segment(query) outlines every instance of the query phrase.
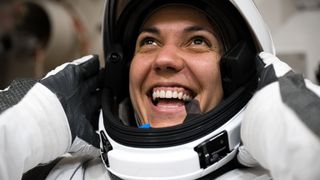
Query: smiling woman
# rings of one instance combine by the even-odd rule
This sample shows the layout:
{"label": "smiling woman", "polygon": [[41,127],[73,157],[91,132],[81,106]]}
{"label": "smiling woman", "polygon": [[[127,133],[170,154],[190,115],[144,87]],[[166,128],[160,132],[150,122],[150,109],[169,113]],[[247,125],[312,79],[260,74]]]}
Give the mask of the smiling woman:
{"label": "smiling woman", "polygon": [[[244,0],[106,0],[105,15],[103,32],[105,60],[105,69],[100,69],[98,56],[87,56],[72,62],[61,65],[39,81],[18,81],[0,92],[0,130],[0,179],[21,179],[24,172],[31,179],[73,179],[83,179],[180,180],[208,179],[227,180],[266,180],[319,179],[320,156],[320,122],[320,88],[294,73],[289,66],[273,55],[272,41],[252,1]],[[44,165],[58,157],[63,158]],[[62,156],[70,152],[70,156]]]}
{"label": "smiling woman", "polygon": [[[106,63],[105,78],[105,86],[102,99],[103,119],[100,119],[100,132],[103,144],[102,155],[105,164],[110,173],[125,179],[194,179],[204,176],[221,167],[233,167],[233,159],[240,144],[240,124],[245,106],[255,90],[257,80],[254,56],[262,50],[268,51],[273,49],[271,45],[259,39],[269,39],[269,35],[258,23],[259,37],[254,34],[255,28],[248,26],[245,19],[231,2],[223,0],[208,1],[204,0],[143,0],[139,1],[121,0],[107,1],[104,25],[104,47]],[[253,7],[252,12],[257,13],[251,1],[245,1],[246,8]],[[217,176],[212,173],[211,177]]]}
{"label": "smiling woman", "polygon": [[211,24],[204,14],[193,8],[181,5],[176,5],[172,6],[166,6],[153,13],[146,21],[137,39],[134,56],[130,67],[129,84],[131,100],[139,119],[142,124],[148,123],[153,127],[166,127],[183,123],[187,114],[185,104],[194,99],[199,102],[201,112],[206,112],[213,108],[221,101],[223,94],[219,64],[221,56],[220,52],[221,46]]}

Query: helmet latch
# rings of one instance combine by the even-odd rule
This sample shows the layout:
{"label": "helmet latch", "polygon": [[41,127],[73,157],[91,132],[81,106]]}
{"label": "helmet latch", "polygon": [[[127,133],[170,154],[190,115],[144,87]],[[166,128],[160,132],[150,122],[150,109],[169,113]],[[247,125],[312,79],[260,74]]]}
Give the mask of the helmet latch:
{"label": "helmet latch", "polygon": [[107,138],[107,137],[103,131],[100,131],[100,136],[102,144],[101,151],[101,156],[105,165],[108,167],[109,167],[109,162],[108,157],[107,155],[109,151],[113,149],[110,143]]}

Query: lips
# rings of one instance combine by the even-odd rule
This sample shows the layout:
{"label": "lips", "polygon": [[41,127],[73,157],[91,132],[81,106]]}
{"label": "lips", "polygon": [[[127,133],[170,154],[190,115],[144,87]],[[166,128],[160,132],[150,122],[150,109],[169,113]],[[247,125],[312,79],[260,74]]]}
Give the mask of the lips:
{"label": "lips", "polygon": [[159,83],[150,87],[146,94],[147,98],[144,105],[145,111],[144,121],[148,122],[153,128],[160,127],[167,127],[172,126],[183,123],[184,120],[187,114],[186,109],[186,104],[190,101],[195,98],[197,94],[193,91],[185,86],[175,83]]}
{"label": "lips", "polygon": [[155,87],[154,89],[153,87],[150,93],[152,97],[152,101],[155,106],[159,105],[159,103],[164,103],[168,105],[172,104],[184,104],[190,101],[194,98],[194,94],[191,90],[181,87]]}

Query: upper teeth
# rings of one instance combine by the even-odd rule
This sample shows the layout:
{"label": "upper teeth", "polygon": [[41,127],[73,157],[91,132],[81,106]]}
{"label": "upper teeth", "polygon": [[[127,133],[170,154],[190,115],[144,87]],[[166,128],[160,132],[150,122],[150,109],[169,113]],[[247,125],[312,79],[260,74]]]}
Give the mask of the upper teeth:
{"label": "upper teeth", "polygon": [[173,98],[178,99],[185,101],[191,101],[191,96],[183,92],[180,92],[172,90],[155,90],[157,91],[153,91],[152,97],[154,101],[155,100],[159,98],[164,98],[169,99]]}

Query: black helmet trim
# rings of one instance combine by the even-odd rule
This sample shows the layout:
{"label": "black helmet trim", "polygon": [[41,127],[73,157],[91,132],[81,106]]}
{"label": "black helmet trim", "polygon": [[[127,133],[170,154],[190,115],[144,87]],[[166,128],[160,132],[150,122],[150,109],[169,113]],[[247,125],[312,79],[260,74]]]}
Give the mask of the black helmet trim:
{"label": "black helmet trim", "polygon": [[[112,139],[121,144],[133,147],[143,147],[147,148],[164,147],[179,145],[190,142],[208,134],[220,127],[227,122],[244,107],[251,97],[256,86],[256,79],[253,78],[249,83],[235,91],[230,97],[225,100],[216,108],[203,115],[195,117],[182,124],[176,126],[163,128],[157,128],[143,129],[124,125],[121,120],[114,116],[112,112],[112,108],[107,101],[102,101],[104,124],[105,130]],[[109,95],[106,89],[103,94],[104,98],[108,99]]]}

